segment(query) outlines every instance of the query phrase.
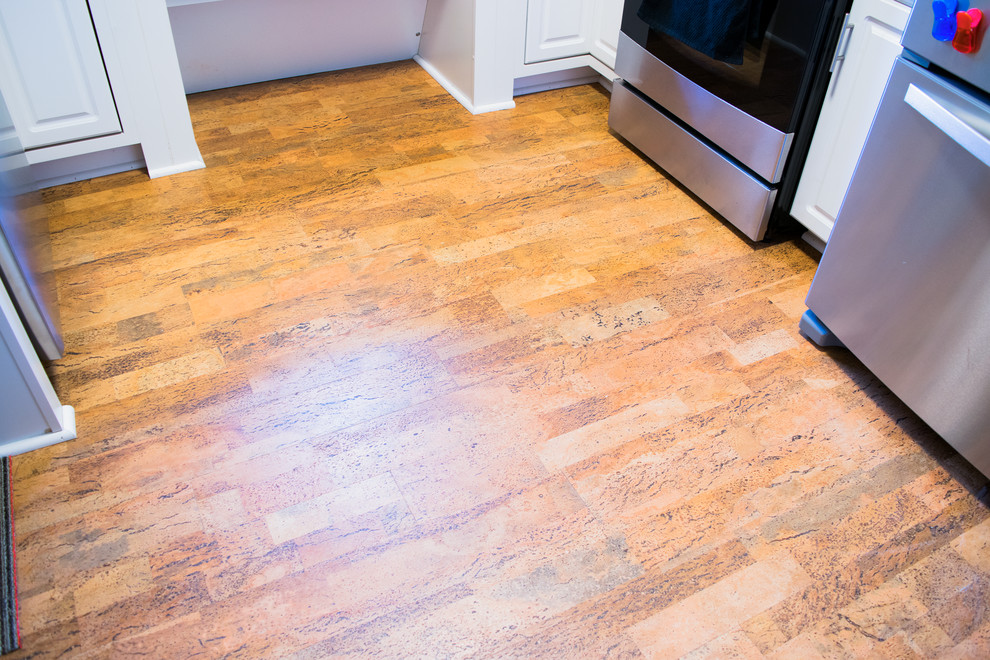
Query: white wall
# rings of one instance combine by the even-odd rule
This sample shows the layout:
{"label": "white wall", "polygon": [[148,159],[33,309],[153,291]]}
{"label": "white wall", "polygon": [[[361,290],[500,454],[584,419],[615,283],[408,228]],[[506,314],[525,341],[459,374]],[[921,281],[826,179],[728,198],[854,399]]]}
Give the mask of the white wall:
{"label": "white wall", "polygon": [[207,2],[182,0],[182,4],[170,0],[169,14],[185,90],[189,93],[281,78],[412,58],[418,52],[427,0],[216,0]]}

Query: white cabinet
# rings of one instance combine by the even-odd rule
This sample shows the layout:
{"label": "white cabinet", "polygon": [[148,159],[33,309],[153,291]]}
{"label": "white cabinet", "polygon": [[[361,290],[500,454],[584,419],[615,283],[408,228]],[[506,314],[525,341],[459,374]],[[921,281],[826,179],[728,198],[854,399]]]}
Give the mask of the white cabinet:
{"label": "white cabinet", "polygon": [[525,63],[529,64],[590,54],[605,63],[610,69],[614,67],[615,52],[623,3],[619,0],[528,0],[527,12]]}
{"label": "white cabinet", "polygon": [[618,39],[620,31],[623,3],[617,0],[597,0],[595,8],[595,17],[593,24],[591,54],[607,65],[610,69],[614,69]]}
{"label": "white cabinet", "polygon": [[847,31],[838,47],[839,55],[796,193],[791,215],[822,241],[827,241],[854,171],[894,61],[901,51],[899,42],[910,11],[909,7],[895,0],[855,0],[850,13]]}
{"label": "white cabinet", "polygon": [[0,0],[0,84],[30,164],[40,185],[47,186],[143,167],[152,178],[204,167],[194,134],[181,78],[165,0]]}
{"label": "white cabinet", "polygon": [[419,51],[415,58],[432,77],[474,114],[515,107],[513,96],[570,85],[614,79],[615,50],[619,35],[623,0],[428,0]]}
{"label": "white cabinet", "polygon": [[623,5],[623,0],[515,0],[523,3],[525,24],[521,26],[520,42],[523,48],[505,52],[504,57],[513,57],[513,61],[505,63],[514,68],[514,95],[600,80],[599,76],[614,81],[615,50],[618,39]]}
{"label": "white cabinet", "polygon": [[527,22],[525,63],[540,62],[590,53],[591,47],[595,0],[529,0]]}
{"label": "white cabinet", "polygon": [[121,127],[87,0],[0,0],[0,82],[21,142],[25,148],[34,148],[121,132]]}

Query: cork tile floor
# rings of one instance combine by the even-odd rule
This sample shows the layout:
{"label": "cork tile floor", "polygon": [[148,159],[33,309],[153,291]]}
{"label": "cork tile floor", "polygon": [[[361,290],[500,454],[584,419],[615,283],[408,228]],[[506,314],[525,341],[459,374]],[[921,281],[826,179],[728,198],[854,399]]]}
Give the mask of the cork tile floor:
{"label": "cork tile floor", "polygon": [[208,169],[151,181],[138,171],[47,190],[68,355],[50,368],[60,398],[77,409],[79,439],[14,459],[23,648],[11,658],[85,657],[228,658],[678,658],[990,657],[990,515],[976,495],[987,483],[843,350],[815,348],[796,329],[817,257],[797,239],[749,244],[607,131],[607,91],[589,85],[518,98],[517,109],[472,117],[413,63],[405,62],[194,95],[189,106]]}

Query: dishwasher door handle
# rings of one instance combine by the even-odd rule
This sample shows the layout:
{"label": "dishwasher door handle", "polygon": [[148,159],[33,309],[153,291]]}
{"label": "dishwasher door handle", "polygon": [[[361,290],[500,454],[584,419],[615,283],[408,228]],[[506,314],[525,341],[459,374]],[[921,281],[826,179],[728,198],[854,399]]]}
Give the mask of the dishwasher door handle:
{"label": "dishwasher door handle", "polygon": [[990,168],[990,138],[972,126],[968,122],[914,84],[909,84],[904,100],[909,105],[941,131],[969,153],[986,165]]}

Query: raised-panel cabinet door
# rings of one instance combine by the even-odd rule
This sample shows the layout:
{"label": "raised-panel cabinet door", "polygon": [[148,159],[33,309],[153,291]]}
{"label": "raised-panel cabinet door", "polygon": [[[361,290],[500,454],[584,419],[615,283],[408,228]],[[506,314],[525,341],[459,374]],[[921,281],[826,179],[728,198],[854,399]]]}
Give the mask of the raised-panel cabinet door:
{"label": "raised-panel cabinet door", "polygon": [[19,136],[25,148],[40,147],[120,132],[121,127],[88,6],[87,0],[0,0],[0,81]]}
{"label": "raised-panel cabinet door", "polygon": [[847,33],[838,46],[840,59],[835,62],[835,67],[790,213],[821,240],[827,241],[849,185],[894,62],[901,52],[900,39],[911,9],[895,0],[854,0],[849,18]]}
{"label": "raised-panel cabinet door", "polygon": [[596,0],[529,0],[526,39],[526,64],[581,55],[590,53],[593,41],[595,10]]}
{"label": "raised-panel cabinet door", "polygon": [[596,0],[593,39],[591,54],[614,70],[617,44],[620,29],[623,6],[622,0]]}

